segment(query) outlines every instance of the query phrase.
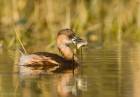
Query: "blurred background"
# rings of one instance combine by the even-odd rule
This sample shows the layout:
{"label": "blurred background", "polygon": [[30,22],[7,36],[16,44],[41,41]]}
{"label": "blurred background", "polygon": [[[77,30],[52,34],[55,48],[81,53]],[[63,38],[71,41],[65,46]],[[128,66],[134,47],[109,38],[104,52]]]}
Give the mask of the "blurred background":
{"label": "blurred background", "polygon": [[125,43],[135,43],[140,41],[140,2],[137,0],[0,0],[0,47],[7,48],[15,48],[20,46],[16,36],[15,32],[18,31],[20,39],[21,39],[27,51],[32,51],[43,50],[47,50],[52,49],[55,43],[56,37],[56,33],[61,29],[65,28],[69,28],[73,29],[76,33],[85,38],[90,42],[95,42],[100,45],[108,46],[111,44],[117,45],[119,43],[125,41]]}

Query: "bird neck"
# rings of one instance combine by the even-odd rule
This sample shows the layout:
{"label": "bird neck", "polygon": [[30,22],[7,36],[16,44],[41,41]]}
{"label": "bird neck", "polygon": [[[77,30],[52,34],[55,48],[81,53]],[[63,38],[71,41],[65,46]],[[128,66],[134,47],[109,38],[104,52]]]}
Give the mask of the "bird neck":
{"label": "bird neck", "polygon": [[62,53],[63,57],[67,60],[75,60],[76,57],[75,57],[73,52],[70,47],[65,44],[62,44],[58,46],[59,51]]}

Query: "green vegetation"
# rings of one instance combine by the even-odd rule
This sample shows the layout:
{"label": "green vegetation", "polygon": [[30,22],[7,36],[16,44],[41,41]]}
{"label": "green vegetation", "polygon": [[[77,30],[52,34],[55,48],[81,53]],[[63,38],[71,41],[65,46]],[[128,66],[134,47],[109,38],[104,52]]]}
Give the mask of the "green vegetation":
{"label": "green vegetation", "polygon": [[80,35],[83,36],[87,34],[89,32],[96,32],[99,37],[104,44],[109,44],[113,42],[118,42],[118,43],[122,41],[133,42],[139,42],[140,40],[140,2],[137,1],[139,0],[0,0],[0,44],[7,48],[12,48],[19,47],[19,41],[16,41],[17,39],[15,32],[15,30],[19,32],[19,36],[28,52],[29,51],[32,50],[32,51],[37,50],[42,50],[47,49],[54,48],[55,38],[56,32],[63,28],[71,28],[75,31]]}

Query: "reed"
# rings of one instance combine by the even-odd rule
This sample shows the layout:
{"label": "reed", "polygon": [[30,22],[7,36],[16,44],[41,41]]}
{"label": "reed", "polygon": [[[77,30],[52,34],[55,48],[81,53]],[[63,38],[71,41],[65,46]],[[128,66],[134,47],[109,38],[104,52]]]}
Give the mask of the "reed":
{"label": "reed", "polygon": [[19,33],[15,28],[16,40],[17,38],[17,40],[20,44],[24,52],[24,54],[27,54],[27,52],[20,38]]}
{"label": "reed", "polygon": [[[15,35],[13,29],[17,29],[18,26],[18,28],[21,35],[21,38],[27,50],[31,48],[35,48],[34,45],[36,45],[37,46],[35,50],[38,50],[38,47],[43,47],[42,50],[55,48],[54,47],[55,41],[55,36],[57,32],[58,31],[63,28],[71,28],[75,31],[80,35],[83,36],[90,32],[95,32],[100,33],[97,35],[101,36],[101,37],[103,44],[109,44],[113,42],[118,42],[119,37],[121,34],[121,39],[122,41],[133,42],[139,42],[140,40],[140,19],[140,4],[138,0],[9,0],[1,0],[0,3],[0,35],[1,33],[0,40],[8,47],[13,47],[16,45],[14,41],[16,36]],[[118,33],[119,26],[121,22],[121,25],[122,31]],[[16,25],[16,26],[12,26],[12,25]],[[14,42],[9,42],[12,41]],[[46,45],[45,47],[43,46]]]}

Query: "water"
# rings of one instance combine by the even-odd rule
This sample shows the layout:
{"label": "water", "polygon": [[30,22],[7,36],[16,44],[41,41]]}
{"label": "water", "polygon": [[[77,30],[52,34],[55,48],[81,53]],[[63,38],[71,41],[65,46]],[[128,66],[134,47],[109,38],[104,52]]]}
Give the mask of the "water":
{"label": "water", "polygon": [[0,53],[0,97],[139,97],[139,89],[140,83],[139,85],[140,79],[139,77],[140,73],[140,64],[139,66],[140,60],[139,61],[140,55],[140,46],[135,46],[133,47],[120,47],[98,48],[85,48],[83,51],[83,60],[81,61],[82,65],[81,73],[73,75],[72,73],[58,74],[51,75],[33,76],[25,76],[19,75],[18,70],[18,66],[14,65],[13,56],[9,55],[9,53]]}

